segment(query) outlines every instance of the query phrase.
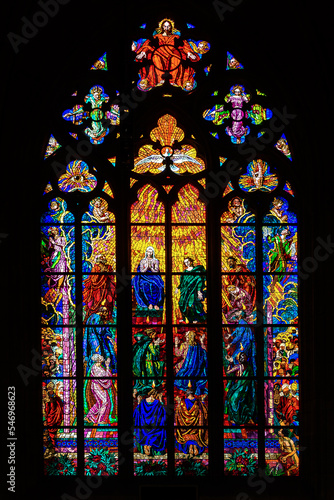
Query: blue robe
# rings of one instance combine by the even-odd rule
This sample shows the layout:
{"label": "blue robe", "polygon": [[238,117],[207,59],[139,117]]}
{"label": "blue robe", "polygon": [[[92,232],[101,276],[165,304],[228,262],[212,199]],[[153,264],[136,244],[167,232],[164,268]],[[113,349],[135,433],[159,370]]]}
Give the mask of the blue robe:
{"label": "blue robe", "polygon": [[110,360],[110,369],[113,374],[117,372],[117,365],[115,349],[111,341],[107,337],[113,338],[113,332],[111,328],[103,325],[101,325],[101,318],[99,314],[95,313],[88,318],[83,339],[83,354],[87,363],[87,374],[88,374],[93,363],[91,358],[93,354],[98,353],[106,360],[109,356]]}
{"label": "blue robe", "polygon": [[[236,327],[233,334],[233,339],[230,343],[231,346],[236,346],[236,350],[234,352],[232,356],[235,364],[237,364],[236,358],[238,354],[243,351],[246,354],[248,362],[251,366],[254,376],[256,376],[256,349],[254,335],[253,331],[243,319],[241,319],[238,324],[241,326]],[[223,359],[226,368],[229,364],[224,357]],[[240,348],[242,344],[243,349]]]}
{"label": "blue robe", "polygon": [[[202,395],[208,392],[205,386],[207,381],[207,354],[204,348],[201,345],[197,344],[193,346],[189,344],[187,354],[180,369],[175,376],[179,377],[175,380],[174,385],[180,389],[186,391],[190,380],[192,387],[195,391],[195,395]],[[180,377],[185,377],[182,379],[178,378]],[[201,380],[197,379],[201,377]]]}
{"label": "blue robe", "polygon": [[144,398],[135,409],[133,414],[134,418],[134,431],[136,446],[142,454],[144,445],[151,446],[151,454],[164,454],[166,445],[166,429],[161,427],[166,425],[166,411],[160,401],[156,400],[152,402],[147,402]]}
{"label": "blue robe", "polygon": [[[156,304],[160,309],[163,305],[164,299],[164,283],[160,275],[151,271],[150,269],[145,272],[135,276],[133,279],[133,283],[135,296],[137,303],[140,308],[148,308],[149,305],[155,306]],[[137,272],[140,272],[140,265],[137,270]]]}

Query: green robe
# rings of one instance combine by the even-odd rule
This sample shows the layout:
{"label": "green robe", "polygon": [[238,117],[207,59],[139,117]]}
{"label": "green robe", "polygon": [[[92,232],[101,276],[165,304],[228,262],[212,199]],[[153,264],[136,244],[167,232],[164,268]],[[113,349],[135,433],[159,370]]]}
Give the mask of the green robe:
{"label": "green robe", "polygon": [[152,339],[146,335],[143,335],[140,339],[136,341],[133,347],[133,374],[137,379],[134,387],[138,392],[140,394],[145,394],[152,389],[152,383],[154,383],[156,388],[161,385],[164,368],[164,361],[159,360],[160,348],[154,345]]}
{"label": "green robe", "polygon": [[205,283],[205,274],[197,274],[200,273],[205,273],[205,268],[201,265],[193,267],[192,271],[185,270],[180,279],[180,283],[178,287],[180,291],[179,307],[184,321],[187,319],[191,323],[195,321],[200,322],[205,322],[206,318],[206,313],[204,312],[203,301],[198,298],[198,290],[204,295]]}
{"label": "green robe", "polygon": [[242,374],[242,378],[236,377],[229,381],[226,387],[225,404],[225,411],[230,419],[237,425],[241,425],[249,423],[251,419],[255,422],[257,421],[256,389],[254,379],[249,378],[253,376],[253,371],[249,365]]}

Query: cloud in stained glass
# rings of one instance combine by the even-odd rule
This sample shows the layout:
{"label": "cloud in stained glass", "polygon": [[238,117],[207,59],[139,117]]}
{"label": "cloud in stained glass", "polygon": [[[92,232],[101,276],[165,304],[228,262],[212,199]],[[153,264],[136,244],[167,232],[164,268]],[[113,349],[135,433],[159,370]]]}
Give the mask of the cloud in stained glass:
{"label": "cloud in stained glass", "polygon": [[66,171],[63,175],[59,177],[58,184],[61,191],[68,192],[78,191],[83,192],[90,192],[95,188],[97,184],[97,180],[95,176],[89,173],[89,168],[87,164],[81,160],[74,160],[67,165]]}
{"label": "cloud in stained glass", "polygon": [[150,144],[146,144],[139,149],[138,155],[135,159],[134,167],[134,171],[138,173],[144,173],[149,172],[155,174],[162,172],[168,167],[171,171],[178,174],[189,173],[197,173],[205,169],[205,164],[203,160],[197,156],[197,152],[195,148],[189,144],[181,145],[181,149],[174,149],[173,145],[176,141],[181,142],[184,137],[184,133],[182,129],[178,127],[176,119],[167,113],[158,120],[158,126],[151,131],[150,136],[151,140],[160,143],[161,147],[157,149]]}

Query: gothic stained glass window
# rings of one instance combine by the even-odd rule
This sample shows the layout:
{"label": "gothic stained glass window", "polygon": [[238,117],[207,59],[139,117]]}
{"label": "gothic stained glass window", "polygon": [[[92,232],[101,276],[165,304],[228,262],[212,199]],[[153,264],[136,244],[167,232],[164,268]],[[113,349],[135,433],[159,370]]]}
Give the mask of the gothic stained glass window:
{"label": "gothic stained glass window", "polygon": [[[210,42],[190,37],[190,30],[199,30],[189,23],[179,29],[172,19],[163,18],[154,31],[144,23],[139,27],[141,34],[128,49],[137,76],[136,91],[146,96],[137,108],[132,109],[133,132],[123,130],[122,115],[130,110],[119,107],[118,92],[105,77],[111,67],[108,50],[87,67],[91,78],[66,99],[59,117],[65,132],[51,135],[43,157],[51,178],[43,193],[44,209],[41,220],[41,280],[42,298],[41,331],[43,363],[43,405],[45,474],[118,476],[124,463],[119,457],[121,417],[132,424],[131,468],[126,468],[127,477],[176,476],[211,477],[215,471],[226,476],[250,476],[263,466],[268,475],[299,475],[298,281],[297,270],[298,241],[296,191],[288,173],[293,162],[288,133],[280,133],[251,159],[246,148],[249,137],[262,140],[273,116],[273,100],[241,76],[246,65],[228,51],[225,75],[205,87],[206,97],[193,102],[196,123],[189,118],[189,106],[183,111],[182,103],[197,95],[201,80],[195,70],[210,83],[213,67],[208,57],[215,49]],[[82,159],[67,161],[68,145],[75,141],[87,141],[89,153]],[[132,146],[132,157],[125,162],[123,134]],[[127,263],[124,270],[130,277],[118,294],[123,269],[118,262]],[[225,180],[216,183],[212,192],[209,187],[212,178]]]}

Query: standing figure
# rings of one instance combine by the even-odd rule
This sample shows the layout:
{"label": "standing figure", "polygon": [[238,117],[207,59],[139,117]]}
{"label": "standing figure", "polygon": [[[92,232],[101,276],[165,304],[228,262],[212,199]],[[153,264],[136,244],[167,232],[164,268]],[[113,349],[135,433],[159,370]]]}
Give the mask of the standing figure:
{"label": "standing figure", "polygon": [[[273,244],[274,248],[270,250],[269,255],[269,272],[281,272],[286,273],[288,266],[288,261],[290,261],[295,249],[293,242],[289,238],[290,233],[287,227],[279,228],[274,236],[267,235],[267,239],[268,243]],[[281,280],[284,275],[277,275],[277,280]]]}
{"label": "standing figure", "polygon": [[183,453],[189,454],[192,457],[197,456],[203,453],[208,445],[208,430],[206,426],[208,425],[208,411],[203,401],[206,396],[205,395],[198,399],[194,395],[194,391],[190,382],[184,398],[176,397],[177,404],[175,412],[176,438],[176,448]]}
{"label": "standing figure", "polygon": [[54,452],[56,445],[56,437],[58,429],[62,424],[64,415],[64,403],[62,399],[55,393],[55,385],[53,382],[49,382],[43,389],[43,395],[45,418],[45,422],[48,428],[47,429],[50,442],[50,446]]}
{"label": "standing figure", "polygon": [[254,374],[251,363],[249,364],[246,354],[241,351],[236,357],[237,364],[234,364],[233,358],[227,355],[226,358],[230,364],[226,371],[227,376],[234,374],[235,378],[229,380],[226,387],[225,404],[225,411],[229,417],[229,422],[237,425],[241,425],[250,423],[253,424],[256,419],[256,395],[255,382],[252,378]]}
{"label": "standing figure", "polygon": [[115,397],[115,391],[111,378],[107,379],[104,377],[111,377],[111,372],[109,367],[110,363],[110,358],[105,359],[106,370],[102,366],[104,359],[100,354],[94,354],[92,357],[93,365],[88,375],[93,378],[88,380],[85,391],[88,409],[85,419],[88,423],[110,425],[115,419],[116,412]]}
{"label": "standing figure", "polygon": [[137,270],[138,274],[133,278],[133,284],[135,297],[140,311],[142,309],[162,314],[162,311],[164,299],[164,283],[160,274],[159,260],[155,256],[154,248],[150,246],[146,249],[144,258],[141,260]]}
{"label": "standing figure", "polygon": [[[289,476],[298,473],[299,465],[299,457],[293,440],[289,437],[290,431],[287,429],[279,429],[278,434],[279,438],[279,442],[281,450],[281,455],[279,456],[279,460],[283,466],[285,473]],[[292,470],[294,472],[291,474]]]}
{"label": "standing figure", "polygon": [[105,359],[109,358],[111,361],[111,369],[112,373],[117,373],[116,350],[114,335],[114,331],[109,327],[104,325],[108,322],[108,312],[107,307],[102,306],[97,313],[94,313],[90,315],[86,323],[83,338],[83,351],[84,361],[86,368],[86,373],[88,373],[92,364],[92,356],[95,354],[100,354]]}
{"label": "standing figure", "polygon": [[187,256],[184,260],[185,270],[182,276],[181,276],[179,285],[175,290],[175,294],[180,292],[179,307],[182,317],[180,323],[187,321],[191,323],[205,322],[206,318],[206,314],[203,307],[205,284],[205,268],[201,265],[194,266],[193,259]]}
{"label": "standing figure", "polygon": [[[108,322],[113,322],[113,312],[116,292],[115,279],[114,275],[112,275],[112,267],[109,263],[108,265],[105,256],[101,255],[96,257],[96,262],[92,269],[91,274],[84,280],[83,297],[85,317],[85,321],[86,323],[91,315],[98,312],[102,306],[106,307],[108,313],[107,318]],[[95,273],[106,273],[104,274],[93,274]]]}
{"label": "standing figure", "polygon": [[136,407],[134,411],[134,428],[135,444],[139,452],[148,456],[160,455],[165,453],[166,441],[167,437],[165,428],[167,415],[165,409],[161,400],[162,396],[154,387],[154,383],[152,388]]}
{"label": "standing figure", "polygon": [[164,370],[164,361],[160,359],[160,345],[164,340],[160,338],[156,338],[157,332],[152,328],[146,329],[144,333],[136,334],[136,341],[133,347],[133,374],[137,379],[134,388],[137,391],[138,395],[146,394],[154,382],[156,388],[161,387]]}
{"label": "standing figure", "polygon": [[59,235],[59,227],[50,227],[48,231],[49,237],[49,248],[52,252],[49,258],[48,265],[45,272],[50,272],[49,279],[48,283],[50,288],[55,286],[59,291],[63,284],[65,279],[64,273],[68,272],[69,268],[67,262],[65,251],[66,241],[66,237]]}
{"label": "standing figure", "polygon": [[202,395],[208,392],[205,386],[207,381],[207,355],[204,343],[205,337],[204,333],[199,339],[194,331],[187,331],[185,335],[185,340],[179,348],[179,338],[175,336],[175,348],[174,350],[175,356],[182,356],[182,360],[176,364],[176,378],[173,384],[183,391],[188,391],[188,382],[190,381],[195,395]]}

